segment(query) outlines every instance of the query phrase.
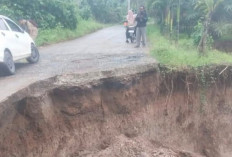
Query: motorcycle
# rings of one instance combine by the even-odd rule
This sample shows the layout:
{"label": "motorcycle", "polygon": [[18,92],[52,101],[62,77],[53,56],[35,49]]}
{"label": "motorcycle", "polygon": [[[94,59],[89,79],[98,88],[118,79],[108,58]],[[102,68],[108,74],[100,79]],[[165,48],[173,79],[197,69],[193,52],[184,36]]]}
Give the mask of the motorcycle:
{"label": "motorcycle", "polygon": [[136,26],[128,26],[128,22],[126,21],[125,20],[124,25],[126,28],[126,33],[127,43],[129,43],[128,39],[130,39],[131,43],[134,43],[136,40]]}

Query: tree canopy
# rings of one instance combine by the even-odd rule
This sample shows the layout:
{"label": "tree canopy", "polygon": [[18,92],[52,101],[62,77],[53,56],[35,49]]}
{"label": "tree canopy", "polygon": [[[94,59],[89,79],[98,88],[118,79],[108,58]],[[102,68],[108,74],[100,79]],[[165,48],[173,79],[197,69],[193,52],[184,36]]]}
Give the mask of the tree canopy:
{"label": "tree canopy", "polygon": [[77,25],[79,19],[86,19],[93,18],[101,22],[108,23],[113,23],[121,21],[123,17],[126,13],[126,0],[66,0],[16,0],[18,1],[12,0],[1,0],[0,5],[0,13],[9,17],[15,20],[25,19],[29,19],[33,20],[37,23],[40,28],[54,28],[60,26],[71,29],[75,29]]}
{"label": "tree canopy", "polygon": [[53,28],[59,25],[72,29],[76,28],[77,22],[77,8],[73,1],[71,0],[64,0],[66,1],[60,0],[16,0],[18,1],[12,0],[1,0],[0,5],[0,14],[3,14],[16,20],[23,19],[21,18],[27,19],[31,19],[35,21],[40,26],[38,27],[47,28]]}
{"label": "tree canopy", "polygon": [[82,0],[86,2],[90,8],[92,14],[95,19],[101,22],[108,23],[112,23],[119,22],[121,19],[122,21],[123,16],[125,16],[127,11],[126,10],[127,6],[125,5],[127,4],[125,0]]}

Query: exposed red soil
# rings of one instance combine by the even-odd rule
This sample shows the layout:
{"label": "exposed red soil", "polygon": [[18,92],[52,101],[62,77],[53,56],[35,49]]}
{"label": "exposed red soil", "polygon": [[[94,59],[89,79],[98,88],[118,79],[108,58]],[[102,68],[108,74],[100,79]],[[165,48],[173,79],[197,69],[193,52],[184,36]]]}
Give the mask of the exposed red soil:
{"label": "exposed red soil", "polygon": [[[92,76],[82,75],[77,75],[61,76],[32,85],[26,89],[14,95],[0,105],[0,157],[16,156],[21,157],[108,157],[196,157],[202,156],[213,157],[227,157],[231,156],[232,150],[232,105],[231,96],[232,90],[230,81],[224,79],[220,76],[214,80],[215,82],[207,86],[206,90],[202,90],[201,86],[196,77],[192,77],[188,74],[169,75],[163,80],[157,71],[152,68],[148,70],[131,74],[120,76],[111,71],[101,73],[101,77],[84,80],[83,78]],[[224,74],[229,74],[231,69],[229,67]]]}

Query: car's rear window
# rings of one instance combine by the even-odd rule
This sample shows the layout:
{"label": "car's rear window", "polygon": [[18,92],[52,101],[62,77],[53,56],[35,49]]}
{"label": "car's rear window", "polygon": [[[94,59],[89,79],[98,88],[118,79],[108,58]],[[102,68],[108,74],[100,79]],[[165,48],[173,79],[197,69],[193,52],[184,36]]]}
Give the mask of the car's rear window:
{"label": "car's rear window", "polygon": [[11,21],[6,19],[5,19],[12,31],[18,32],[22,32],[22,30],[15,24]]}
{"label": "car's rear window", "polygon": [[0,18],[0,30],[8,30],[8,29],[3,20],[3,19]]}

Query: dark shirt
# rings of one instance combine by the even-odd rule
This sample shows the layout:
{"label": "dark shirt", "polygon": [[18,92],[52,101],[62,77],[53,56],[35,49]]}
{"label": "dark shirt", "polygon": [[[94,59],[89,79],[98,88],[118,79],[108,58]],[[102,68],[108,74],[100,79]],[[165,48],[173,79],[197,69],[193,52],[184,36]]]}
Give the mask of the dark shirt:
{"label": "dark shirt", "polygon": [[142,11],[144,12],[139,12],[138,15],[137,15],[135,20],[137,21],[137,27],[146,27],[146,22],[147,24],[148,19],[146,11]]}

